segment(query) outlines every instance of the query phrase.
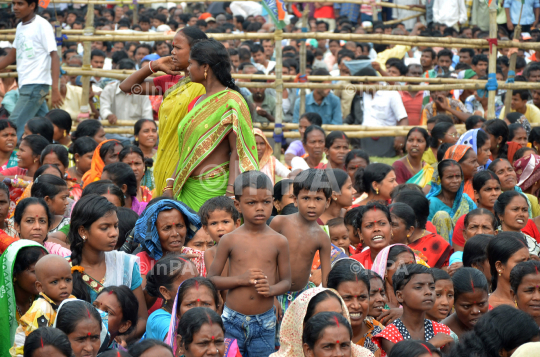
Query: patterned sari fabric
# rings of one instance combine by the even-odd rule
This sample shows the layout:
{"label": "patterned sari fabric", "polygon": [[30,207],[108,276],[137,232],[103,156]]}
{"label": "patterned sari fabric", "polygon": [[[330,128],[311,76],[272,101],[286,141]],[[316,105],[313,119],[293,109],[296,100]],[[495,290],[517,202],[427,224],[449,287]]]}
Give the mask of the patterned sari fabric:
{"label": "patterned sari fabric", "polygon": [[213,168],[196,177],[191,177],[194,171],[218,146],[232,131],[238,136],[236,140],[240,172],[259,169],[256,146],[249,109],[244,99],[238,92],[230,90],[224,90],[205,99],[191,110],[180,123],[178,127],[178,134],[180,154],[173,190],[175,197],[197,211],[204,202],[210,198],[225,194],[229,173],[228,165],[223,164]]}
{"label": "patterned sari fabric", "polygon": [[424,165],[420,171],[412,177],[406,181],[406,183],[411,184],[415,184],[423,188],[431,182],[434,171],[434,167],[426,163],[424,163]]}
{"label": "patterned sari fabric", "polygon": [[259,166],[261,171],[267,174],[270,178],[273,184],[275,184],[275,162],[272,158],[273,150],[272,146],[269,143],[262,130],[258,128],[254,128],[253,131],[255,136],[259,136],[264,140],[265,144],[265,151],[262,158],[259,158]]}
{"label": "patterned sari fabric", "polygon": [[[472,147],[473,151],[478,154],[478,144],[477,137],[478,131],[483,130],[481,129],[472,129],[461,135],[457,143],[457,145],[464,145]],[[480,166],[478,170],[486,170],[489,165],[492,162],[489,158],[487,162],[484,166]]]}
{"label": "patterned sari fabric", "polygon": [[2,318],[0,321],[0,350],[4,354],[13,346],[15,339],[15,334],[21,317],[16,310],[16,305],[13,279],[14,279],[13,273],[14,263],[21,249],[29,247],[40,247],[47,255],[47,250],[41,245],[35,242],[28,240],[19,240],[12,243],[1,256],[0,275],[0,315]]}
{"label": "patterned sari fabric", "polygon": [[172,177],[177,163],[179,159],[179,153],[177,131],[178,126],[187,113],[189,103],[195,98],[205,93],[205,88],[200,84],[191,82],[189,76],[181,80],[165,92],[162,103],[159,110],[159,144],[153,169],[155,192],[159,195],[161,194],[166,185],[166,179]]}
{"label": "patterned sari fabric", "polygon": [[[380,349],[378,345],[373,342],[372,338],[383,331],[385,327],[379,322],[372,317],[367,317],[364,321],[369,330],[362,338],[354,343],[357,345],[362,346],[374,353]],[[381,352],[382,354],[382,349]]]}
{"label": "patterned sari fabric", "polygon": [[[337,295],[341,302],[344,317],[350,322],[349,314],[344,302],[335,290],[318,287],[309,289],[296,298],[286,311],[283,318],[280,330],[280,343],[281,347],[279,351],[270,355],[270,357],[304,357],[302,338],[303,330],[303,323],[309,303],[314,297],[325,290],[329,290],[333,292]],[[372,357],[373,355],[369,350],[356,344],[351,344],[351,357]]]}
{"label": "patterned sari fabric", "polygon": [[[535,184],[540,178],[540,156],[533,154],[528,157],[524,157],[519,159],[515,161],[513,165],[516,172],[518,183],[517,185],[523,190],[527,190]],[[535,192],[532,193],[535,194]]]}
{"label": "patterned sari fabric", "polygon": [[16,153],[15,149],[11,154],[9,159],[4,164],[0,166],[0,170],[5,170],[5,169],[17,166],[18,164]]}

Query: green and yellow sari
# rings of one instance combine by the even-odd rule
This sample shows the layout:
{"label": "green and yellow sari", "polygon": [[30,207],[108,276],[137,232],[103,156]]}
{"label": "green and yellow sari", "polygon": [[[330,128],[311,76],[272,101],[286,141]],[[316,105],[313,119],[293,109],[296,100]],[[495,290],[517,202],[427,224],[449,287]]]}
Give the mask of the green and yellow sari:
{"label": "green and yellow sari", "polygon": [[180,153],[173,190],[175,199],[183,202],[196,211],[209,199],[226,193],[229,176],[229,163],[227,162],[212,168],[202,174],[195,177],[190,177],[193,172],[216,148],[233,130],[237,137],[237,148],[240,172],[252,170],[259,170],[256,145],[249,108],[243,97],[238,92],[231,90],[225,90],[207,98],[191,110],[180,123],[177,130]]}
{"label": "green and yellow sari", "polygon": [[156,161],[154,165],[153,170],[156,197],[162,194],[163,190],[166,186],[166,179],[172,177],[177,163],[179,159],[178,140],[176,135],[178,126],[187,113],[189,104],[198,96],[205,94],[205,88],[200,84],[191,82],[189,76],[182,79],[176,84],[166,91],[159,112],[159,146],[156,155]]}

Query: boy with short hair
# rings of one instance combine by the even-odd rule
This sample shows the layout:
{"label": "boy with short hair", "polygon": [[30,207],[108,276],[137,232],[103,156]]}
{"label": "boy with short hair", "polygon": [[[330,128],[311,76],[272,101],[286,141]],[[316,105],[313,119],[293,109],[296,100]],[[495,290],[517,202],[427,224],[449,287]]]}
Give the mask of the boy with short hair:
{"label": "boy with short hair", "polygon": [[[530,99],[530,92],[526,89],[520,89],[515,91],[514,89],[511,102],[511,112],[518,112],[524,115],[530,123],[540,123],[540,109],[532,104],[527,104]],[[505,115],[505,107],[503,107],[500,112],[499,119],[504,119]]]}
{"label": "boy with short hair", "polygon": [[59,88],[58,82],[60,75],[60,59],[58,55],[56,41],[53,29],[47,20],[37,14],[38,0],[13,0],[12,5],[16,18],[21,20],[17,26],[14,45],[7,55],[0,60],[0,71],[16,61],[18,74],[19,98],[10,116],[10,120],[17,125],[17,135],[20,140],[28,120],[34,117],[42,117],[49,111],[45,99],[52,85],[51,103],[53,108],[60,107],[63,103]]}
{"label": "boy with short hair", "polygon": [[71,268],[69,264],[62,256],[51,254],[43,256],[35,265],[36,285],[39,295],[30,308],[20,319],[20,324],[16,331],[14,344],[10,351],[11,355],[18,355],[22,356],[24,353],[24,345],[26,337],[35,330],[42,327],[49,327],[54,324],[56,316],[56,310],[62,302],[67,299],[75,299],[75,296],[71,295],[73,287]]}
{"label": "boy with short hair", "polygon": [[283,295],[277,296],[284,314],[293,300],[304,291],[315,286],[309,282],[313,260],[317,251],[319,251],[323,286],[326,286],[328,274],[330,270],[331,244],[328,236],[319,225],[318,220],[330,203],[332,189],[326,172],[322,170],[310,169],[302,172],[296,177],[293,183],[293,189],[298,212],[294,214],[282,216],[276,216],[271,223],[271,228],[287,237],[290,251],[295,251],[295,259],[291,261],[292,278],[290,291]]}
{"label": "boy with short hair", "polygon": [[[244,224],[234,231],[222,237],[218,246],[216,256],[208,271],[208,277],[219,290],[229,290],[227,294],[227,302],[224,306],[222,317],[227,337],[236,339],[242,356],[268,356],[275,351],[275,338],[276,316],[274,310],[274,297],[285,293],[291,286],[291,272],[289,260],[289,248],[286,238],[272,230],[266,223],[272,212],[272,185],[269,177],[258,171],[247,171],[237,177],[234,184],[235,205],[244,218]],[[229,277],[220,276],[228,259],[229,261]]]}

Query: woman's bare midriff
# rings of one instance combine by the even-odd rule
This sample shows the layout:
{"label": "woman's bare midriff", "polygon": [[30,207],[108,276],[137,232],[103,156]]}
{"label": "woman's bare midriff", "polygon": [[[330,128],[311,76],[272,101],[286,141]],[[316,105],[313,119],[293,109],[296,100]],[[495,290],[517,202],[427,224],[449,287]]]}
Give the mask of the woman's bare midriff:
{"label": "woman's bare midriff", "polygon": [[202,161],[200,165],[196,167],[190,176],[197,176],[202,174],[210,170],[215,167],[220,165],[230,160],[230,148],[228,136],[223,139],[223,140],[207,158]]}

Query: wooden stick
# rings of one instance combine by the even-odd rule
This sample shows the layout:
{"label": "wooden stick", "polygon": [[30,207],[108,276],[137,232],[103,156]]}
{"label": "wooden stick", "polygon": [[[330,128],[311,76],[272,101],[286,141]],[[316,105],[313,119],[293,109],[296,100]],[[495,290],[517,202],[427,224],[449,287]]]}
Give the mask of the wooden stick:
{"label": "wooden stick", "polygon": [[[282,134],[283,132],[281,125],[283,121],[283,111],[282,106],[283,96],[282,73],[282,66],[283,62],[282,53],[282,37],[283,31],[278,29],[275,33],[275,44],[276,42],[275,51],[276,63],[275,68],[276,78],[275,82],[276,86],[276,100],[275,115],[274,117],[275,121],[275,125],[274,134],[277,136]],[[282,143],[275,141],[273,153],[275,157],[279,159],[281,156],[281,151]]]}
{"label": "wooden stick", "polygon": [[[489,32],[490,38],[497,38],[498,25],[497,24],[497,1],[493,1],[489,9],[489,19],[490,23],[489,28]],[[496,71],[497,45],[493,44],[490,49],[489,62],[489,67],[488,67],[490,75],[495,75]],[[488,91],[488,118],[495,118],[495,99],[496,91]]]}
{"label": "wooden stick", "polygon": [[[302,41],[300,45],[300,51],[299,55],[300,61],[300,74],[305,76],[306,72],[306,41]],[[301,88],[300,93],[300,108],[299,113],[305,113],[306,90]],[[302,27],[306,29],[308,24],[307,20],[309,13],[309,9],[306,5],[302,15]],[[290,104],[294,106],[294,102]],[[293,75],[289,77],[294,77]],[[291,79],[294,80],[294,78]]]}
{"label": "wooden stick", "polygon": [[[82,79],[82,86],[81,105],[80,107],[81,113],[90,113],[89,99],[90,89],[90,77],[84,76]],[[87,10],[85,29],[87,33],[92,34],[94,30],[94,5],[89,3]],[[83,46],[84,50],[83,55],[83,69],[91,69],[91,44],[90,40],[86,40],[88,41],[83,42]]]}

